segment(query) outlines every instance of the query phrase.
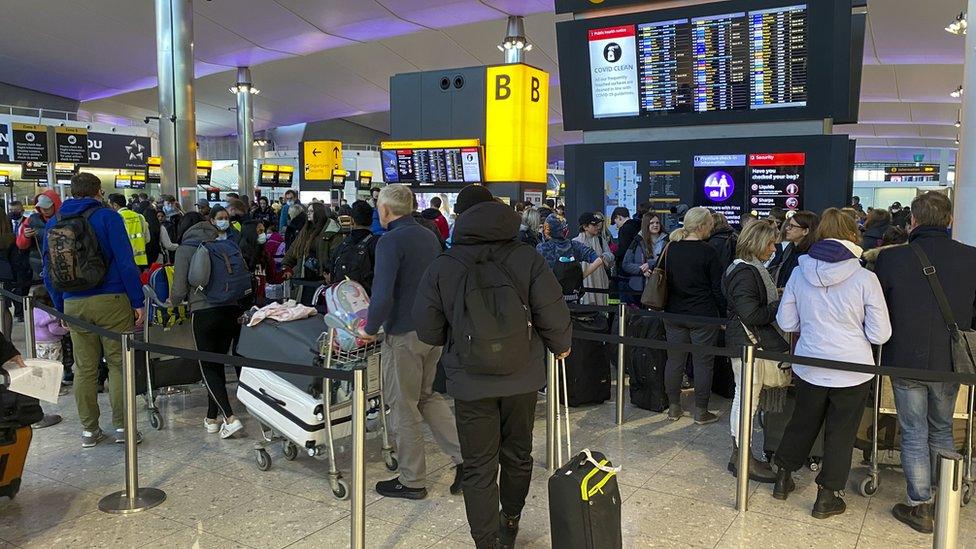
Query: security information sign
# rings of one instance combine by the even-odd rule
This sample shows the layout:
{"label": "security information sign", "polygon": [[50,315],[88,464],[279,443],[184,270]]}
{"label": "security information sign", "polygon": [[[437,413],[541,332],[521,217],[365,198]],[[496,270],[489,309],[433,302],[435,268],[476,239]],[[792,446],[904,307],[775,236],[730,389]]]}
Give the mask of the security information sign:
{"label": "security information sign", "polygon": [[547,183],[549,75],[542,70],[522,64],[487,67],[485,174],[485,182],[508,182]]}
{"label": "security information sign", "polygon": [[640,102],[638,80],[636,33],[634,24],[614,27],[590,30],[588,34],[591,74],[591,85],[594,117],[599,118],[623,116],[637,116],[640,112]]}
{"label": "security information sign", "polygon": [[13,160],[17,162],[48,162],[47,126],[39,125],[14,123],[12,132],[14,157]]}
{"label": "security information sign", "polygon": [[56,127],[56,162],[70,163],[75,164],[87,164],[89,160],[88,148],[87,129],[82,128],[62,127]]}
{"label": "security information sign", "polygon": [[304,180],[309,181],[332,181],[332,171],[336,169],[342,169],[342,143],[338,141],[304,141],[303,146]]}

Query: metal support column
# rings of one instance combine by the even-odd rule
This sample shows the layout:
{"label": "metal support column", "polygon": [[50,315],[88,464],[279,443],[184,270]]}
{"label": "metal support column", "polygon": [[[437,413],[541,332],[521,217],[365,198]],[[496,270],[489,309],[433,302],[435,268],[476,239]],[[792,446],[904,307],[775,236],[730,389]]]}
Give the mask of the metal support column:
{"label": "metal support column", "polygon": [[[954,207],[953,226],[953,237],[967,244],[976,245],[976,216],[971,215],[976,203],[976,165],[972,165],[972,159],[976,157],[976,106],[973,101],[976,96],[976,33],[967,33],[965,37],[965,46],[963,80],[964,92],[962,96],[961,115],[962,125],[959,131],[960,144],[956,157],[956,169],[953,192]],[[967,12],[971,18],[976,12],[976,0],[968,0]]]}
{"label": "metal support column", "polygon": [[34,306],[34,298],[29,295],[23,296],[23,307],[25,331],[25,336],[26,356],[29,358],[36,358],[36,348],[34,314],[33,316]]}
{"label": "metal support column", "polygon": [[940,451],[938,457],[938,488],[936,496],[935,518],[933,544],[933,549],[953,549],[957,547],[963,478],[963,457],[955,452]]}
{"label": "metal support column", "polygon": [[546,356],[547,381],[546,400],[547,405],[546,428],[546,456],[547,470],[551,473],[555,471],[559,466],[556,460],[556,451],[558,443],[555,431],[557,418],[559,388],[556,382],[556,361],[553,353],[547,351]]}
{"label": "metal support column", "polygon": [[752,346],[744,346],[743,351],[739,390],[739,432],[736,500],[736,511],[747,512],[748,504],[749,474],[749,458],[751,454],[752,412],[751,406],[753,390],[753,381],[755,361],[754,353],[756,349]]}
{"label": "metal support column", "polygon": [[176,196],[185,211],[192,211],[192,206],[195,202],[197,146],[196,138],[194,93],[193,16],[192,0],[155,0],[159,105],[159,142],[162,161],[161,193]]}
{"label": "metal support column", "polygon": [[351,549],[365,549],[365,443],[366,429],[365,425],[366,407],[366,395],[363,369],[355,369],[353,373],[353,386],[351,410],[352,426],[352,464],[351,473],[352,477],[351,490],[351,521],[350,544]]}
{"label": "metal support column", "polygon": [[252,86],[250,71],[248,67],[238,67],[237,78],[237,84],[230,89],[235,93],[237,101],[238,156],[239,193],[243,196],[253,197],[254,189],[254,174],[253,117],[252,96],[260,92]]}
{"label": "metal support column", "polygon": [[[617,370],[616,405],[616,425],[623,425],[625,421],[624,414],[624,403],[626,379],[625,350],[625,346],[622,342],[617,345]],[[618,304],[618,334],[621,338],[626,336],[626,313],[627,305],[622,302]]]}
{"label": "metal support column", "polygon": [[166,499],[166,493],[156,488],[139,487],[138,474],[136,407],[135,372],[136,357],[133,345],[134,337],[132,332],[127,332],[122,335],[122,340],[125,422],[125,489],[105,496],[99,502],[99,509],[104,512],[119,514],[130,514],[149,509],[158,505]]}

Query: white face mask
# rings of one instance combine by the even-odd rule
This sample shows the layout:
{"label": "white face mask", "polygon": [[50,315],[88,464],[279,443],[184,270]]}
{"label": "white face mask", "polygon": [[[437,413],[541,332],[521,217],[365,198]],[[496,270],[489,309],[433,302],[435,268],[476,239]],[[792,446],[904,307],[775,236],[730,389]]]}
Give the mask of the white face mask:
{"label": "white face mask", "polygon": [[313,211],[311,210],[309,210],[307,214],[307,221],[310,223],[314,222],[313,221]]}
{"label": "white face mask", "polygon": [[260,244],[265,244],[267,241],[267,235],[263,233],[258,235],[257,242]]}
{"label": "white face mask", "polygon": [[230,225],[230,221],[225,219],[221,219],[223,220],[216,220],[215,222],[215,226],[221,231],[227,231]]}

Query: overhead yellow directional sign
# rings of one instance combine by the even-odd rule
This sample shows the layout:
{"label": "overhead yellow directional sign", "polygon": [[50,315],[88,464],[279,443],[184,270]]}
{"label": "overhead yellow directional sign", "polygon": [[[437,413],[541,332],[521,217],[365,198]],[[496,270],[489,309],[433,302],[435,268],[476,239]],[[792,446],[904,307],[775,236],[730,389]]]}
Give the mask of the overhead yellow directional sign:
{"label": "overhead yellow directional sign", "polygon": [[342,143],[338,141],[304,141],[303,146],[304,179],[308,181],[331,181],[333,170],[342,169]]}
{"label": "overhead yellow directional sign", "polygon": [[545,183],[547,179],[549,74],[523,63],[487,67],[486,144],[485,182],[512,182]]}

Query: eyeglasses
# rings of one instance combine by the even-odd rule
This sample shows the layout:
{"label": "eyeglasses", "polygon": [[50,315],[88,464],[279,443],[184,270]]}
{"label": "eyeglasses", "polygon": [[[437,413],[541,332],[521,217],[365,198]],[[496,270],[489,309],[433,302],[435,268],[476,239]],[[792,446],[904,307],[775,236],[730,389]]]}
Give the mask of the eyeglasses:
{"label": "eyeglasses", "polygon": [[803,227],[798,224],[791,222],[787,224],[787,228],[790,229],[797,229],[801,230],[805,228]]}

